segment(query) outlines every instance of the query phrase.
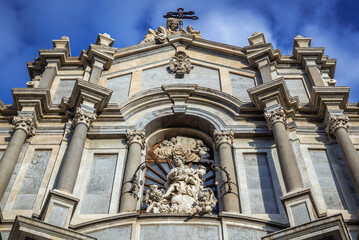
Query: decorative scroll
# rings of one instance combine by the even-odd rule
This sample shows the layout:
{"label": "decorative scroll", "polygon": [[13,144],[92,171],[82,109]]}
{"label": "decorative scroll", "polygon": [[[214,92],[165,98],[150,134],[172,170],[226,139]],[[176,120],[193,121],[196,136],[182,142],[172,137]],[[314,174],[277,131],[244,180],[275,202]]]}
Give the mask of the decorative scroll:
{"label": "decorative scroll", "polygon": [[26,132],[27,136],[33,136],[35,133],[35,129],[33,121],[33,116],[29,115],[25,116],[15,116],[13,119],[13,124],[15,125],[14,130],[15,131],[18,129],[22,129]]}
{"label": "decorative scroll", "polygon": [[96,118],[96,114],[88,112],[80,108],[78,108],[76,112],[75,116],[73,120],[74,121],[74,125],[76,125],[80,123],[83,123],[87,125],[87,127],[90,127],[92,123]]}
{"label": "decorative scroll", "polygon": [[181,78],[183,78],[185,73],[189,73],[193,68],[193,67],[189,58],[185,52],[181,51],[177,51],[170,61],[169,63],[169,67],[172,72],[176,74],[176,77]]}
{"label": "decorative scroll", "polygon": [[334,134],[336,130],[337,129],[341,127],[342,127],[346,129],[350,128],[348,123],[349,119],[348,116],[344,115],[329,115],[327,121],[327,125],[325,130],[330,134]]}
{"label": "decorative scroll", "polygon": [[231,146],[233,146],[234,134],[232,130],[215,130],[214,133],[214,137],[216,145],[216,149],[217,148],[223,143],[227,143]]}
{"label": "decorative scroll", "polygon": [[272,129],[273,124],[277,122],[281,122],[287,126],[287,118],[285,113],[283,109],[281,108],[278,109],[273,111],[263,113],[267,121],[268,127],[270,129]]}
{"label": "decorative scroll", "polygon": [[184,157],[180,155],[175,155],[173,160],[174,162],[175,168],[171,169],[167,177],[167,181],[164,189],[159,189],[158,185],[150,185],[150,189],[146,191],[146,203],[147,207],[146,212],[151,213],[190,213],[190,215],[211,213],[216,205],[217,201],[212,190],[204,187],[202,179],[206,173],[206,167],[200,165],[195,169],[184,164],[186,161]]}
{"label": "decorative scroll", "polygon": [[145,130],[127,130],[126,133],[127,140],[127,144],[130,145],[133,143],[138,143],[140,144],[142,149],[144,149],[145,145]]}

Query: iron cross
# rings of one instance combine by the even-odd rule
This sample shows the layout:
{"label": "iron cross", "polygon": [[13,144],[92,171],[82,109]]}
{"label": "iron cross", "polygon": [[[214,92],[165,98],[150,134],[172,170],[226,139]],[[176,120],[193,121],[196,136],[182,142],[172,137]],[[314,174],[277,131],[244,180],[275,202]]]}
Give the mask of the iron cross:
{"label": "iron cross", "polygon": [[[177,12],[169,12],[165,15],[162,17],[167,18],[174,18],[183,20],[184,19],[189,19],[196,20],[199,18],[196,16],[187,16],[189,15],[193,15],[196,13],[192,11],[184,12],[184,10],[183,8],[179,8],[178,7]],[[179,21],[180,27],[181,29],[183,26],[183,21]]]}

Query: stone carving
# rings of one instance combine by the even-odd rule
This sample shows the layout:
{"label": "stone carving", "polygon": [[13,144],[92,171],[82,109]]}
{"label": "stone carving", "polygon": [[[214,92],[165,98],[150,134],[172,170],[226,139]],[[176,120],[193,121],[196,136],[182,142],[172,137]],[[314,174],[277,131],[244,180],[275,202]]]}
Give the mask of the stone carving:
{"label": "stone carving", "polygon": [[232,130],[214,130],[214,136],[216,147],[217,148],[223,143],[227,143],[232,146],[233,146],[234,134]]}
{"label": "stone carving", "polygon": [[178,136],[177,138],[173,137],[169,140],[165,140],[160,143],[157,148],[154,149],[154,154],[160,159],[165,159],[172,158],[175,156],[179,156],[185,159],[186,164],[190,162],[195,163],[200,162],[209,163],[210,156],[209,149],[201,140],[197,139],[189,138]]}
{"label": "stone carving", "polygon": [[142,149],[144,149],[145,145],[145,130],[127,130],[126,133],[127,140],[127,144],[130,145],[133,143],[138,143],[140,144]]}
{"label": "stone carving", "polygon": [[279,121],[285,124],[286,127],[287,125],[287,118],[285,113],[283,109],[281,108],[278,109],[273,111],[263,113],[267,121],[268,128],[271,130],[274,123],[279,122]]}
{"label": "stone carving", "polygon": [[187,34],[193,38],[202,38],[202,36],[199,31],[195,31],[192,26],[188,26],[187,28],[187,32],[182,28],[178,29],[180,24],[179,23],[181,20],[173,18],[168,18],[165,29],[163,26],[160,26],[156,29],[158,30],[148,29],[148,33],[146,34],[144,39],[140,42],[140,44],[147,43],[157,43],[161,44],[167,41],[170,36],[174,34],[179,33]]}
{"label": "stone carving", "polygon": [[181,78],[183,78],[185,73],[189,73],[193,68],[193,67],[189,58],[185,52],[181,51],[177,51],[170,61],[169,63],[169,67],[172,72],[176,74],[176,77]]}
{"label": "stone carving", "polygon": [[96,118],[96,114],[88,112],[80,108],[78,108],[76,112],[75,116],[73,120],[73,123],[75,126],[80,123],[83,123],[87,125],[87,127],[90,127],[92,123]]}
{"label": "stone carving", "polygon": [[25,116],[15,116],[13,119],[13,124],[15,125],[14,130],[15,131],[18,129],[22,129],[26,132],[27,136],[33,136],[35,133],[35,129],[33,121],[33,116],[29,115]]}
{"label": "stone carving", "polygon": [[337,129],[341,127],[342,127],[346,129],[350,128],[348,123],[349,119],[348,116],[344,115],[328,115],[327,124],[326,129],[327,133],[332,134],[334,134],[336,130]]}
{"label": "stone carving", "polygon": [[167,180],[164,190],[157,188],[159,186],[151,185],[149,190],[146,193],[146,201],[147,207],[146,212],[151,213],[190,213],[190,215],[211,213],[217,202],[217,201],[212,190],[204,187],[202,180],[201,180],[206,173],[206,167],[199,165],[196,169],[188,167],[185,163],[186,161],[184,157],[180,155],[175,155],[173,161],[175,166],[167,176]]}

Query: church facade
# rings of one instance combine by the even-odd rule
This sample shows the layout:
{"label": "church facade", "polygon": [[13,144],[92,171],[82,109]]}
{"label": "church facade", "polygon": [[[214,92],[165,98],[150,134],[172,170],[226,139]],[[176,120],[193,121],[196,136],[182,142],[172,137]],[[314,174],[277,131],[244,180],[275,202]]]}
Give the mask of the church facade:
{"label": "church facade", "polygon": [[189,26],[183,30],[178,19],[169,18],[165,27],[150,29],[140,44],[120,49],[113,47],[114,40],[107,34],[99,34],[96,41],[78,56],[71,56],[69,37],[53,40],[53,49],[39,50],[39,57],[27,64],[30,78],[26,88],[12,88],[14,102],[11,106],[0,103],[0,200],[0,239],[260,239],[357,239],[359,228],[359,120],[359,105],[348,102],[350,87],[337,86],[334,79],[336,60],[324,56],[324,48],[311,46],[311,39],[298,36],[294,39],[293,55],[284,55],[267,42],[263,33],[255,33],[248,38],[249,45],[244,47],[232,46],[203,39],[200,33]]}

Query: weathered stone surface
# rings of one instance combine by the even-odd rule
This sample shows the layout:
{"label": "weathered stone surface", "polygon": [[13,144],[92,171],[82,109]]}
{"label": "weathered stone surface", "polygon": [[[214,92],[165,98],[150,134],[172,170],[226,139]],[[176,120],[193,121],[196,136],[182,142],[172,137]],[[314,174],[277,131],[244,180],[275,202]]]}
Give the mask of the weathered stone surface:
{"label": "weathered stone surface", "polygon": [[232,95],[236,97],[241,101],[246,102],[250,102],[250,99],[248,94],[247,89],[251,88],[255,86],[254,80],[253,78],[245,77],[240,75],[234,74],[230,74],[230,78],[232,90]]}
{"label": "weathered stone surface", "polygon": [[260,231],[262,230],[252,229],[243,227],[228,225],[227,226],[228,240],[234,240],[238,239],[249,240],[261,239],[261,237],[266,236],[268,232],[264,230]]}
{"label": "weathered stone surface", "polygon": [[130,240],[131,238],[131,234],[132,226],[130,225],[126,225],[124,226],[114,227],[112,228],[101,230],[89,234],[89,235],[98,238],[96,239],[107,240],[115,240],[119,239],[119,237],[124,240]]}
{"label": "weathered stone surface", "polygon": [[112,78],[107,79],[106,83],[106,87],[112,90],[114,91],[110,100],[111,103],[118,103],[122,100],[128,97],[129,93],[132,75],[133,74],[127,74],[118,77]]}

